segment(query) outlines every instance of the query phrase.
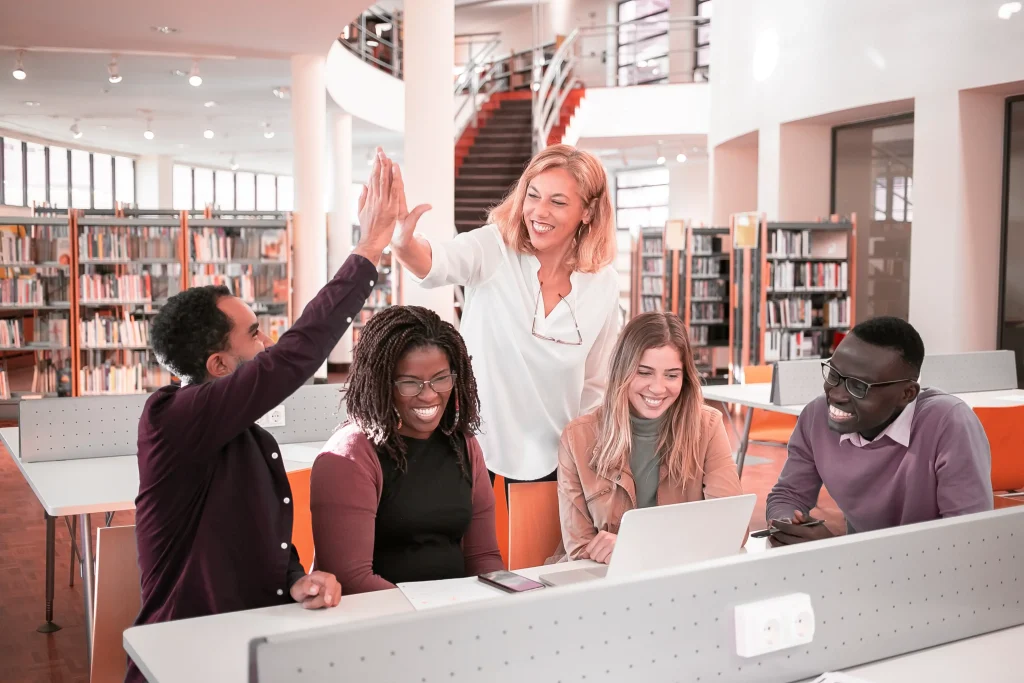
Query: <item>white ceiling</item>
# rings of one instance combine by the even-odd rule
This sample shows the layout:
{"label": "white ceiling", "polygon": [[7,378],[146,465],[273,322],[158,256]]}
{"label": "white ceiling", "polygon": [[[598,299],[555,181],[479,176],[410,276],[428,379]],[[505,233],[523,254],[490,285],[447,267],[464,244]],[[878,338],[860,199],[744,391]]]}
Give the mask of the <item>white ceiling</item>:
{"label": "white ceiling", "polygon": [[607,169],[612,172],[629,168],[642,168],[654,166],[659,156],[664,156],[668,164],[674,164],[678,154],[683,153],[688,157],[685,163],[707,163],[706,135],[683,135],[662,137],[640,136],[605,138],[591,138],[578,141],[577,146],[598,156]]}

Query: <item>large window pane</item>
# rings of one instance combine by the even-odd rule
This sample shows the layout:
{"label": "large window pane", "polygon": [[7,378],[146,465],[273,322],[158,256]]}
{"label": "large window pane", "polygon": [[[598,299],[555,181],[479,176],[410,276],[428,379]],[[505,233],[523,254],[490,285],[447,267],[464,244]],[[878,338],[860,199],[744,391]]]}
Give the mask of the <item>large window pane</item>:
{"label": "large window pane", "polygon": [[199,210],[205,209],[207,205],[213,204],[214,198],[214,185],[213,170],[204,168],[194,168],[194,187],[194,209]]}
{"label": "large window pane", "polygon": [[219,209],[231,211],[235,209],[235,178],[232,172],[219,170],[215,172],[215,203]]}
{"label": "large window pane", "polygon": [[33,143],[27,143],[27,163],[26,167],[27,205],[43,205],[46,201],[46,179],[45,146]]}
{"label": "large window pane", "polygon": [[69,195],[68,178],[68,149],[50,146],[49,154],[50,206],[57,208],[68,208]]}
{"label": "large window pane", "polygon": [[617,188],[624,188],[657,185],[668,185],[669,181],[669,173],[667,167],[661,166],[656,168],[644,169],[618,172],[616,176],[616,184]]}
{"label": "large window pane", "polygon": [[833,212],[845,217],[855,212],[859,218],[856,263],[856,320],[864,320],[875,316],[888,315],[907,319],[909,312],[909,283],[912,216],[913,136],[913,116],[907,116],[837,128],[834,137],[834,201]]}
{"label": "large window pane", "polygon": [[254,174],[245,172],[240,172],[236,174],[236,210],[240,210],[251,211],[256,209],[256,195],[255,178]]}
{"label": "large window pane", "polygon": [[115,158],[115,178],[116,182],[115,193],[115,201],[120,202],[126,205],[134,205],[135,201],[135,168],[133,159],[119,156]]}
{"label": "large window pane", "polygon": [[79,150],[72,150],[71,156],[72,208],[91,208],[90,153]]}
{"label": "large window pane", "polygon": [[113,186],[113,160],[111,155],[95,153],[93,157],[94,209],[114,209]]}
{"label": "large window pane", "polygon": [[192,195],[193,191],[192,182],[192,171],[191,167],[179,165],[174,165],[172,173],[172,208],[178,210],[190,210],[193,208],[192,203]]}
{"label": "large window pane", "polygon": [[1024,343],[1024,100],[1010,101],[1008,108],[1008,152],[1004,169],[1006,194],[1003,199],[1005,215],[1004,270],[1001,275],[1002,311],[1000,348],[1013,350],[1016,354],[1018,386],[1024,386]]}
{"label": "large window pane", "polygon": [[22,141],[10,138],[3,138],[4,152],[3,158],[4,162],[3,172],[4,204],[15,206],[25,206],[24,185],[24,179],[22,159]]}
{"label": "large window pane", "polygon": [[266,174],[258,174],[256,178],[256,209],[260,211],[272,211],[276,210],[276,197],[275,176]]}
{"label": "large window pane", "polygon": [[277,179],[277,211],[293,211],[294,201],[294,181],[292,176],[279,176]]}

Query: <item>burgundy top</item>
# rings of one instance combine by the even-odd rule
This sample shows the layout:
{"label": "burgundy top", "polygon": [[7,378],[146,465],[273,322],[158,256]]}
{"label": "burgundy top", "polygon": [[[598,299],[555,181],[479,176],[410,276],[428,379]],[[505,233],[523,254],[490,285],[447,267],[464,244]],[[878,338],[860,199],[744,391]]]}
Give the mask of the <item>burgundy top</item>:
{"label": "burgundy top", "polygon": [[[465,502],[469,508],[461,525],[453,524],[463,503],[457,480],[461,475],[454,452],[443,453],[424,441],[412,448],[406,474],[396,474],[389,460],[383,467],[375,447],[355,424],[347,424],[329,440],[313,465],[310,478],[310,500],[317,569],[335,574],[345,595],[394,588],[397,581],[469,577],[504,568],[496,540],[494,495],[478,441],[472,436],[466,440],[471,481]],[[464,565],[455,569],[444,548],[450,539],[460,544]],[[451,532],[456,525],[465,532],[457,536]]]}
{"label": "burgundy top", "polygon": [[[300,318],[274,345],[226,377],[200,384],[162,387],[148,399],[139,422],[138,451],[140,491],[136,501],[136,537],[143,599],[137,625],[264,607],[290,602],[289,588],[304,573],[291,542],[293,518],[290,488],[276,439],[253,423],[297,390],[321,366],[371,292],[378,270],[363,256],[351,255],[332,280],[309,302]],[[145,680],[133,663],[129,664],[127,681]]]}

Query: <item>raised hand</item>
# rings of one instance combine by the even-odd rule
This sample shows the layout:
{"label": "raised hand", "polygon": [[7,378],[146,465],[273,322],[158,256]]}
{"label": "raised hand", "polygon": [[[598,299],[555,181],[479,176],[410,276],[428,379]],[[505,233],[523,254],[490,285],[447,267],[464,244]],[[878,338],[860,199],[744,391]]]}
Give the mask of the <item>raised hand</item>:
{"label": "raised hand", "polygon": [[403,177],[399,167],[395,165],[394,183],[397,188],[399,196],[399,212],[397,222],[398,228],[395,232],[392,243],[397,247],[407,246],[413,239],[418,221],[423,214],[432,208],[429,204],[418,205],[412,211],[408,210]]}
{"label": "raised hand", "polygon": [[399,214],[400,206],[398,187],[394,181],[396,167],[379,146],[368,184],[364,186],[359,199],[359,216],[361,231],[361,239],[354,252],[362,255],[372,262],[377,264],[383,251],[391,241]]}

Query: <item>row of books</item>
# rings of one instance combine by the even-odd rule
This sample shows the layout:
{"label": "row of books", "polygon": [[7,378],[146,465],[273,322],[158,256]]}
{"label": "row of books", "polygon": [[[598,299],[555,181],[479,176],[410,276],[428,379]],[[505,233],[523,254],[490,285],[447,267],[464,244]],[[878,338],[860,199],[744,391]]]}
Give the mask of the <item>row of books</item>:
{"label": "row of books", "polygon": [[641,312],[661,312],[663,309],[663,301],[661,296],[641,296]]}
{"label": "row of books", "polygon": [[280,336],[289,328],[289,322],[287,316],[263,314],[257,317],[261,331],[275,343],[279,340]]}
{"label": "row of books", "polygon": [[644,236],[641,243],[642,247],[641,253],[644,255],[654,255],[661,256],[663,253],[663,238],[659,235],[655,236]]}
{"label": "row of books", "polygon": [[31,393],[48,394],[55,394],[59,396],[71,396],[72,392],[71,379],[71,350],[62,350],[60,351],[36,351],[31,388]]}
{"label": "row of books", "polygon": [[728,261],[716,258],[698,257],[693,257],[691,267],[693,275],[721,275],[722,263],[728,264]]}
{"label": "row of books", "polygon": [[643,275],[659,277],[664,274],[664,270],[663,259],[643,259],[641,269]]}
{"label": "row of books", "polygon": [[768,264],[769,272],[769,291],[782,292],[805,291],[828,291],[845,292],[848,287],[848,263],[831,263],[811,262],[803,263],[782,262]]}
{"label": "row of books", "polygon": [[10,385],[6,363],[4,363],[0,369],[0,400],[7,400],[11,398],[11,392]]}
{"label": "row of books", "polygon": [[45,269],[54,273],[37,276],[23,275],[0,279],[0,306],[37,306],[66,304],[69,300],[69,280],[67,274],[55,269]]}
{"label": "row of books", "polygon": [[120,319],[109,316],[95,316],[90,319],[79,320],[79,343],[82,348],[102,348],[149,347],[149,323],[146,319],[138,320],[131,316]]}
{"label": "row of books", "polygon": [[694,326],[689,331],[690,342],[694,345],[705,346],[708,344],[709,336],[709,326]]}
{"label": "row of books", "polygon": [[766,363],[805,358],[816,358],[825,356],[825,346],[828,336],[822,331],[791,331],[769,330],[764,332],[764,359]]}
{"label": "row of books", "polygon": [[815,327],[838,329],[849,327],[850,319],[850,300],[846,297],[826,301],[818,306],[811,298],[790,298],[768,301],[766,309],[766,323],[768,328],[783,329],[793,329]]}
{"label": "row of books", "polygon": [[148,272],[140,274],[115,275],[111,274],[83,274],[79,276],[79,292],[81,300],[89,302],[102,301],[153,301],[152,275]]}
{"label": "row of books", "polygon": [[65,347],[70,347],[70,323],[68,314],[53,313],[39,316],[34,320],[34,341]]}
{"label": "row of books", "polygon": [[767,257],[786,258],[811,257],[811,230],[805,230],[797,231],[776,229],[768,231],[768,244]]}
{"label": "row of books", "polygon": [[287,303],[287,280],[280,274],[268,272],[254,272],[252,266],[245,266],[246,272],[237,274],[217,273],[198,273],[191,275],[192,286],[223,285],[229,288],[233,294],[249,303],[260,302]]}
{"label": "row of books", "polygon": [[14,318],[12,319],[0,319],[0,349],[22,348],[25,343],[25,337],[23,327],[23,322],[21,318]]}
{"label": "row of books", "polygon": [[168,371],[145,358],[145,353],[132,352],[125,363],[108,362],[85,365],[79,371],[79,386],[81,395],[125,394],[143,393],[170,383],[171,377]]}
{"label": "row of books", "polygon": [[715,251],[714,235],[703,235],[693,234],[692,239],[691,246],[693,254],[709,254]]}
{"label": "row of books", "polygon": [[719,323],[725,320],[726,316],[726,308],[724,303],[691,303],[691,324],[708,323]]}
{"label": "row of books", "polygon": [[240,260],[267,260],[284,262],[286,258],[285,240],[286,236],[285,230],[274,230],[235,228],[204,228],[193,231],[191,236],[192,248],[192,260],[210,262],[228,262]]}
{"label": "row of books", "polygon": [[390,287],[377,287],[372,290],[365,304],[365,307],[376,309],[388,307],[392,304],[391,299]]}
{"label": "row of books", "polygon": [[79,259],[110,260],[155,259],[178,259],[178,239],[180,228],[164,227],[124,227],[82,226],[79,236]]}
{"label": "row of books", "polygon": [[646,276],[642,278],[642,294],[646,295],[659,296],[663,295],[664,283],[662,277],[652,277]]}
{"label": "row of books", "polygon": [[692,283],[692,296],[695,298],[720,298],[725,297],[728,291],[724,282],[716,280],[694,280]]}
{"label": "row of books", "polygon": [[70,244],[68,236],[69,227],[65,225],[56,226],[42,225],[25,227],[17,226],[3,226],[0,230],[0,263],[33,263],[56,262],[70,264]]}

